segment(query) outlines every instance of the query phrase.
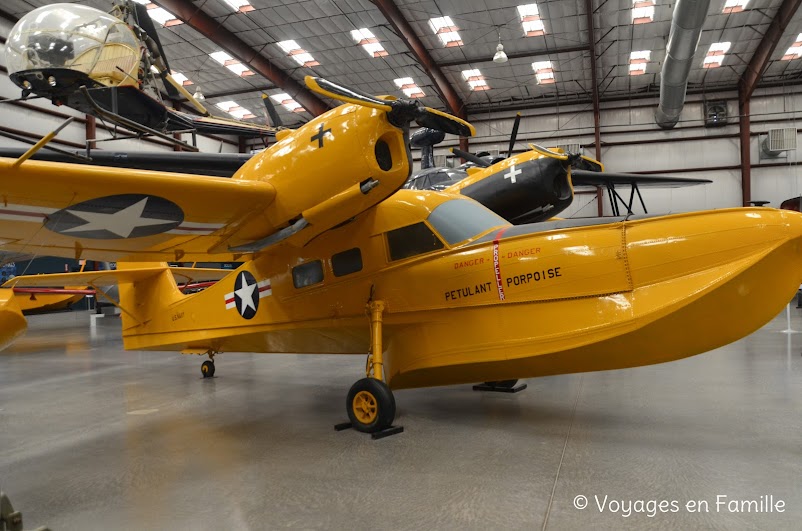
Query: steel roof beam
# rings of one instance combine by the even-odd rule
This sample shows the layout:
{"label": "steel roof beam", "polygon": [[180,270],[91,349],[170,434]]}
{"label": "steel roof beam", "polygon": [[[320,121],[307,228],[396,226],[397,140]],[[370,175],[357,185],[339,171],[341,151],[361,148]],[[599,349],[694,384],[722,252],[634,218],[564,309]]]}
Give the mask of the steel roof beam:
{"label": "steel roof beam", "polygon": [[465,119],[467,115],[465,105],[442,71],[393,0],[370,0],[381,12],[397,33],[406,43],[409,49],[423,68],[427,75],[433,82],[436,89],[444,99],[451,113],[461,118]]}
{"label": "steel roof beam", "polygon": [[739,99],[742,103],[749,100],[769,62],[774,51],[786,28],[802,2],[802,0],[784,0],[754,53],[738,83],[739,93]]}
{"label": "steel roof beam", "polygon": [[328,111],[330,107],[312,92],[295,80],[288,74],[256,51],[225,27],[188,0],[153,0],[155,4],[171,12],[179,19],[219,46],[229,54],[248,66],[252,71],[261,75],[289,94],[310,113],[316,116]]}
{"label": "steel roof beam", "polygon": [[[512,53],[507,54],[508,59],[514,59],[531,58],[541,56],[546,56],[560,53],[583,52],[589,50],[589,45],[579,45],[575,46],[571,46],[546,50],[539,50],[526,52]],[[493,56],[466,60],[459,60],[437,63],[441,68],[493,62]]]}

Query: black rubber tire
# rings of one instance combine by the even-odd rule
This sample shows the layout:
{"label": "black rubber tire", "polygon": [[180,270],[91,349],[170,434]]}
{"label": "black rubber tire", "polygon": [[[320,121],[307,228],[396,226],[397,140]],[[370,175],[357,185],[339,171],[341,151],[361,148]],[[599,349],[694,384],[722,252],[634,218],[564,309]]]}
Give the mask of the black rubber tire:
{"label": "black rubber tire", "polygon": [[215,371],[215,367],[214,362],[210,360],[207,360],[202,363],[201,370],[202,374],[204,378],[210,378],[214,376]]}
{"label": "black rubber tire", "polygon": [[[355,383],[348,392],[346,403],[346,408],[348,416],[353,428],[360,432],[369,433],[374,433],[391,427],[395,417],[396,407],[394,397],[388,386],[382,381],[372,378],[363,378]],[[353,409],[354,399],[361,392],[367,392],[375,398],[377,408],[377,412],[373,421],[369,423],[365,423],[358,419]]]}
{"label": "black rubber tire", "polygon": [[511,389],[516,386],[519,380],[516,379],[512,380],[495,381],[485,382],[485,386],[486,385],[494,387],[507,389]]}

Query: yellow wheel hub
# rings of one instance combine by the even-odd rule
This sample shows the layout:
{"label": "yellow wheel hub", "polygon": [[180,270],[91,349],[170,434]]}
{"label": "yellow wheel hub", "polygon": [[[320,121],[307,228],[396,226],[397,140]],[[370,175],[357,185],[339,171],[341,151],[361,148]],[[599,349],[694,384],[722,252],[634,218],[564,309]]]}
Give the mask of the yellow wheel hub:
{"label": "yellow wheel hub", "polygon": [[202,372],[204,373],[208,373],[209,371],[208,366],[204,365],[202,367]]}
{"label": "yellow wheel hub", "polygon": [[361,423],[367,425],[371,424],[376,420],[378,413],[378,406],[377,401],[374,395],[367,391],[360,391],[354,397],[352,405],[352,409],[356,419]]}

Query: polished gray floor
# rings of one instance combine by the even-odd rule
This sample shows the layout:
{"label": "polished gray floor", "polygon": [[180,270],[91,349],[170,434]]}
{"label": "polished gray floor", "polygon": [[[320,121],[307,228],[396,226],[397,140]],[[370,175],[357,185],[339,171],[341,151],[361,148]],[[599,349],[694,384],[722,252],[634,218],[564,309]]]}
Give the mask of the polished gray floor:
{"label": "polished gray floor", "polygon": [[[216,379],[200,378],[201,358],[170,353],[121,351],[118,320],[106,319],[91,333],[86,312],[33,317],[26,337],[0,355],[0,486],[26,518],[26,529],[48,524],[53,530],[76,529],[397,529],[601,529],[642,528],[799,529],[802,513],[802,334],[784,335],[784,314],[750,337],[714,352],[670,364],[629,370],[529,380],[529,389],[516,395],[480,394],[465,386],[405,391],[396,393],[404,433],[378,442],[354,431],[334,432],[332,425],[345,419],[344,396],[365,362],[359,357],[229,354],[218,357]],[[734,512],[719,501],[758,500],[764,495],[785,503],[781,512]],[[802,312],[793,309],[793,327],[802,331]],[[584,511],[574,507],[581,495],[589,501]]]}

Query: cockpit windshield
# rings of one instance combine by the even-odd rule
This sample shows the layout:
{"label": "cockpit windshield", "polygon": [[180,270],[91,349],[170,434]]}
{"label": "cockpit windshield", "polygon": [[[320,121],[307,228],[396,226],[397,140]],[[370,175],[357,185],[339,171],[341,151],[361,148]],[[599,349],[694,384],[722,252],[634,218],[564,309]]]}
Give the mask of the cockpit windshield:
{"label": "cockpit windshield", "polygon": [[510,223],[477,202],[467,199],[454,199],[444,202],[435,208],[428,217],[428,221],[433,227],[448,244],[452,245],[480,235],[493,228],[510,225]]}

